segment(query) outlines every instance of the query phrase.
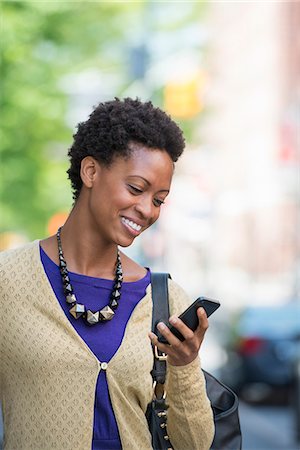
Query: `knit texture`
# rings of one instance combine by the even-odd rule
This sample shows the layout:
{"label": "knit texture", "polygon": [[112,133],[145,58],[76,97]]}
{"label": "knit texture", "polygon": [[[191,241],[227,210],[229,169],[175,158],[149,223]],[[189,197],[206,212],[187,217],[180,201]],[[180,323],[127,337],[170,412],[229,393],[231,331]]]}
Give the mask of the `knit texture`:
{"label": "knit texture", "polygon": [[[4,425],[4,450],[46,450],[55,449],[86,450],[91,449],[96,382],[100,369],[100,363],[72,326],[63,312],[54,294],[40,261],[39,242],[35,241],[21,248],[0,254],[1,362],[1,398],[3,403]],[[152,379],[150,373],[153,362],[152,350],[147,334],[151,327],[152,304],[150,286],[146,295],[135,308],[127,325],[123,340],[117,352],[108,364],[107,375],[109,390],[124,450],[151,450],[151,440],[144,414],[152,395]],[[175,450],[208,450],[213,438],[213,420],[210,405],[205,392],[204,380],[197,360],[185,367],[168,367],[167,392],[170,411],[168,422],[168,430]],[[181,313],[191,301],[172,280],[169,285],[171,313]]]}

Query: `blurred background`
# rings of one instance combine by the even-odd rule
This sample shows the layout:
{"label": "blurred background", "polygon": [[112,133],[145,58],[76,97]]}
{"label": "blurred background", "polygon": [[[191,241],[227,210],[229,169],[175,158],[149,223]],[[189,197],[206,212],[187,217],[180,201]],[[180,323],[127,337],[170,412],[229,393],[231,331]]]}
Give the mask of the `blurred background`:
{"label": "blurred background", "polygon": [[186,137],[186,152],[178,163],[172,190],[158,223],[139,238],[127,252],[141,263],[155,270],[169,271],[193,298],[202,295],[220,299],[222,306],[210,320],[210,329],[202,353],[203,367],[218,376],[240,394],[244,450],[297,449],[300,441],[300,88],[300,1],[186,2],[165,1],[73,2],[58,1],[1,1],[1,45],[2,61],[1,84],[0,251],[54,233],[64,221],[72,205],[72,195],[66,173],[68,166],[67,154],[77,123],[87,119],[94,105],[117,96],[149,99],[170,113],[183,129]]}

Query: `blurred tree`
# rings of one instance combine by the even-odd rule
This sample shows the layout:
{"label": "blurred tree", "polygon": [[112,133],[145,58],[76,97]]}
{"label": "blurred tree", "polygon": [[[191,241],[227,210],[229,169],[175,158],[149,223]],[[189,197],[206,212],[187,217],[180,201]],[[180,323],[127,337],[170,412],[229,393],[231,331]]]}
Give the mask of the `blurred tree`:
{"label": "blurred tree", "polygon": [[49,167],[47,159],[43,149],[46,143],[52,141],[54,137],[58,140],[67,138],[65,126],[61,121],[65,106],[62,97],[56,87],[53,71],[49,69],[49,61],[43,61],[36,50],[43,34],[41,21],[37,19],[37,12],[27,3],[2,3],[2,23],[1,38],[2,70],[1,79],[2,83],[1,106],[2,121],[1,140],[1,182],[0,186],[1,228],[5,229],[29,231],[33,234],[39,233],[46,214],[46,205],[51,209],[51,193],[46,197],[40,187],[45,181]]}
{"label": "blurred tree", "polygon": [[[92,104],[112,96],[141,95],[133,86],[134,95],[128,88],[132,83],[132,48],[144,48],[142,56],[147,54],[148,47],[152,53],[156,51],[151,45],[151,26],[155,32],[161,27],[164,41],[179,27],[183,28],[192,20],[197,20],[198,4],[187,6],[188,14],[180,14],[173,8],[177,18],[168,32],[166,25],[166,14],[160,14],[163,5],[156,6],[147,1],[133,2],[99,2],[93,3],[61,1],[50,2],[1,1],[1,27],[0,34],[2,63],[1,80],[2,84],[1,101],[2,126],[0,140],[1,175],[0,180],[0,231],[24,232],[29,238],[41,237],[46,233],[48,220],[58,211],[68,210],[72,204],[71,192],[65,171],[67,167],[67,150],[72,140],[73,124],[78,122],[78,111],[88,113],[91,109]],[[157,84],[152,84],[146,95],[162,104],[163,79]],[[143,60],[143,75],[152,62],[149,53],[148,64]]]}
{"label": "blurred tree", "polygon": [[[120,67],[122,60],[116,61],[120,55],[108,51],[112,44],[120,41],[126,29],[121,30],[115,18],[121,7],[117,9],[106,3],[89,8],[79,3],[32,2],[2,2],[1,7],[2,22],[1,35],[2,68],[1,77],[2,84],[1,103],[2,122],[0,155],[1,161],[0,196],[1,223],[0,230],[24,231],[30,238],[44,235],[47,221],[57,210],[70,208],[71,202],[71,193],[65,172],[67,168],[66,153],[71,141],[71,131],[65,121],[68,105],[68,96],[60,87],[60,81],[65,74],[82,70],[89,67],[100,67],[103,71],[111,66]],[[129,6],[125,4],[122,7],[125,13]],[[101,26],[109,21],[110,26]],[[97,21],[97,14],[101,20]]]}

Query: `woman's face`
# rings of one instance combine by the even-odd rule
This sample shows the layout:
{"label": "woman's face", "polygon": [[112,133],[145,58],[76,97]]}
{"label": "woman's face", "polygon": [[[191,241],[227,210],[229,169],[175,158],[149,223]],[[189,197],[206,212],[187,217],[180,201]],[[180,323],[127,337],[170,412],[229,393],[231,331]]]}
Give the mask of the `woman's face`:
{"label": "woman's face", "polygon": [[159,217],[161,206],[169,193],[174,167],[173,161],[165,150],[149,149],[137,143],[129,158],[118,157],[108,168],[91,159],[94,165],[94,169],[92,182],[87,191],[87,198],[88,216],[92,230],[107,243],[113,243],[125,247],[129,246],[137,236],[154,223]]}

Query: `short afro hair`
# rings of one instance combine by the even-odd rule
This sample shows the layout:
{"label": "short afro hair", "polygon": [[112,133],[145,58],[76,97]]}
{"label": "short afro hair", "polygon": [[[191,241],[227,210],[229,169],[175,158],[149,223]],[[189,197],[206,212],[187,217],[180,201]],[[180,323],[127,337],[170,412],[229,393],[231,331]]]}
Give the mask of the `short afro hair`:
{"label": "short afro hair", "polygon": [[68,152],[70,160],[70,167],[67,172],[73,189],[73,197],[76,202],[81,190],[82,182],[80,175],[81,161],[87,156],[91,156],[104,165],[109,166],[115,157],[129,157],[132,151],[130,143],[140,143],[150,148],[164,149],[175,163],[184,150],[185,143],[182,131],[174,121],[162,110],[154,106],[150,101],[142,102],[138,99],[126,98],[122,100],[115,98],[115,100],[100,103],[90,115],[88,120],[78,124],[77,133],[73,135],[74,141]]}

